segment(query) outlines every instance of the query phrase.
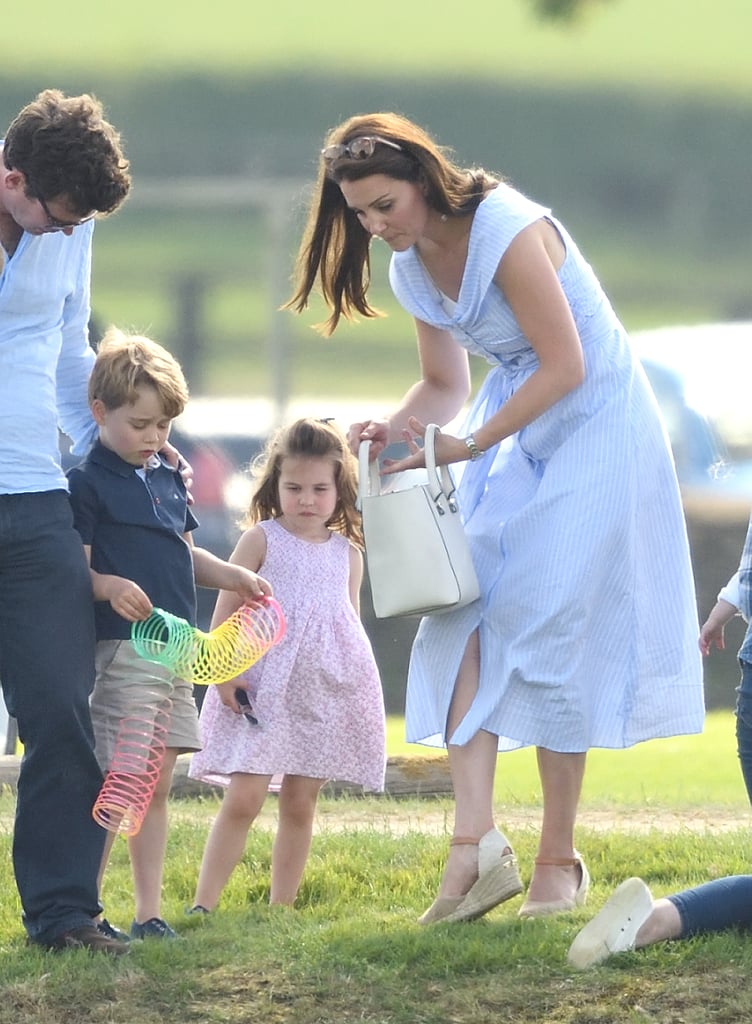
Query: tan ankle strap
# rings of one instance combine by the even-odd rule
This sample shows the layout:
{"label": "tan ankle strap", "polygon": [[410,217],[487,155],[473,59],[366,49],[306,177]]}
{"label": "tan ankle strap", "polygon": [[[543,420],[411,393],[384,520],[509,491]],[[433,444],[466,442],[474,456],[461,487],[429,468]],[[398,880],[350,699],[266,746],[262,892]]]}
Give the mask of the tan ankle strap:
{"label": "tan ankle strap", "polygon": [[465,836],[453,836],[450,841],[450,846],[465,845],[478,845],[480,841],[479,839]]}
{"label": "tan ankle strap", "polygon": [[544,865],[568,867],[572,867],[577,866],[580,862],[579,858],[575,857],[571,858],[541,858],[539,857],[535,859],[535,865]]}

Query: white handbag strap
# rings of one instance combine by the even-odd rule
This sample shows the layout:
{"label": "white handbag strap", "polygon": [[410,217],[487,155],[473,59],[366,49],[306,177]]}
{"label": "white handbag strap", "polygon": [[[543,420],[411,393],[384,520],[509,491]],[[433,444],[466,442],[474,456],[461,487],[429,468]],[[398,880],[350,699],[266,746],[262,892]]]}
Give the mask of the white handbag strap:
{"label": "white handbag strap", "polygon": [[378,460],[369,461],[370,439],[360,442],[358,453],[359,464],[357,510],[362,511],[362,498],[380,494],[381,487]]}
{"label": "white handbag strap", "polygon": [[[427,425],[424,442],[425,463],[427,471],[429,491],[434,502],[443,494],[450,503],[454,502],[455,485],[449,469],[446,465],[437,468],[435,454],[435,439],[440,430],[439,426],[433,423]],[[363,498],[378,495],[381,489],[381,481],[378,460],[369,461],[371,441],[365,440],[360,443],[358,451],[359,467],[357,509],[362,512]]]}
{"label": "white handbag strap", "polygon": [[436,435],[441,432],[437,424],[427,424],[424,442],[424,448],[426,468],[428,473],[428,484],[433,501],[436,502],[442,492],[449,502],[453,503],[453,496],[456,489],[448,466],[444,465],[437,467],[435,453],[435,443]]}

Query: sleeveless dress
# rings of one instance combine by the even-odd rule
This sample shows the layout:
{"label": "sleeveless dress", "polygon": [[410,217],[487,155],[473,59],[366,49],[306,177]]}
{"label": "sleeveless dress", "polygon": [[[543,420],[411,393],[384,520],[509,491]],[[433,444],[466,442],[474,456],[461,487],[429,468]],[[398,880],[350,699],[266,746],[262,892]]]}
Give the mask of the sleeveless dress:
{"label": "sleeveless dress", "polygon": [[407,740],[435,745],[444,744],[448,709],[462,655],[471,631],[479,629],[481,657],[479,688],[471,707],[449,740],[463,745],[482,728],[498,736],[500,751],[535,744],[558,752],[582,752],[593,746],[623,748],[647,739],[702,731],[704,715],[699,629],[687,536],[673,460],[655,399],[623,329],[591,269],[562,225],[543,207],[502,183],[481,202],[472,221],[466,265],[457,303],[447,302],[425,271],[414,248],[393,254],[389,279],[399,303],[416,318],[446,330],[469,352],[484,357],[492,366],[470,410],[463,432],[470,433],[500,409],[539,364],[501,291],[491,281],[502,256],[516,234],[542,217],[554,224],[567,250],[558,276],[574,317],[584,352],[586,377],[582,385],[477,461],[454,466],[462,511],[481,590],[479,600],[457,611],[422,619],[411,654],[406,705]]}
{"label": "sleeveless dress", "polygon": [[213,784],[227,785],[233,772],[275,775],[288,774],[345,781],[375,791],[383,791],[385,768],[385,714],[380,680],[369,640],[348,595],[350,541],[333,532],[325,543],[312,543],[296,537],[274,520],[260,522],[267,539],[267,552],[261,572],[273,585],[274,593],[284,612],[287,626],[285,637],[238,680],[248,688],[258,727],[224,706],[213,687],[208,688],[200,716],[203,749],[192,756],[189,776]]}

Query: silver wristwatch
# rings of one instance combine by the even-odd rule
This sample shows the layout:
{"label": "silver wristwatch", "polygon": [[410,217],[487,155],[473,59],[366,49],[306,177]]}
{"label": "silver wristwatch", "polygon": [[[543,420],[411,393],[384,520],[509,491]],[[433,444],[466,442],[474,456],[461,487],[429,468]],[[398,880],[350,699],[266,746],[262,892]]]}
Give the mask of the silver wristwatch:
{"label": "silver wristwatch", "polygon": [[470,453],[470,461],[475,461],[481,457],[485,453],[478,447],[472,434],[464,438],[464,442]]}

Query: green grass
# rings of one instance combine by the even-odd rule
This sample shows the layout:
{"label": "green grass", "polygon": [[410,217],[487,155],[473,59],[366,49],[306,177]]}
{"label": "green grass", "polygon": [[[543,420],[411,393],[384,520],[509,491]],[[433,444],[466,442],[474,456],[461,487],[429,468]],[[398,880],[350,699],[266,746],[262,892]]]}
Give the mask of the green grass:
{"label": "green grass", "polygon": [[[735,718],[731,710],[710,712],[707,716],[704,732],[696,736],[672,737],[643,744],[624,750],[595,749],[590,752],[582,797],[582,806],[592,811],[619,808],[625,812],[636,810],[662,812],[677,808],[688,814],[699,811],[745,813],[748,805],[741,781],[736,751]],[[541,799],[534,748],[526,748],[500,755],[496,774],[495,799],[498,806],[514,809],[539,805]],[[389,716],[387,748],[392,756],[444,754],[438,749],[405,743],[403,719]]]}
{"label": "green grass", "polygon": [[[25,947],[9,859],[12,795],[0,796],[0,880],[6,896],[0,907],[0,1024],[285,1024],[481,1024],[502,1021],[514,1024],[699,1024],[743,1020],[748,1016],[748,980],[752,964],[752,936],[730,933],[659,946],[619,957],[590,972],[575,973],[566,965],[566,951],[575,933],[619,881],[634,873],[644,876],[657,896],[720,875],[749,871],[748,809],[735,760],[732,716],[714,712],[703,735],[659,741],[622,752],[595,751],[591,756],[577,841],[594,878],[588,908],[547,920],[521,922],[516,899],[474,924],[421,929],[414,918],[432,900],[443,860],[451,817],[451,800],[321,799],[316,834],[296,910],[268,907],[270,848],[275,822],[274,797],[250,836],[244,856],[224,894],[220,909],[207,919],[185,918],[182,909],[190,902],[206,832],[218,804],[214,798],[174,801],[164,889],[164,914],[178,927],[182,942],[137,944],[128,958],[114,963],[82,953],[47,954]],[[530,750],[501,756],[496,814],[515,845],[526,882],[535,851],[539,794]],[[117,841],[105,884],[106,912],[115,923],[127,924],[132,914],[131,887],[125,842]],[[403,743],[401,719],[389,721],[390,754],[427,752]],[[619,821],[613,828],[598,825],[597,813],[606,806]],[[640,810],[654,815],[647,826]]]}
{"label": "green grass", "polygon": [[382,0],[377,17],[364,20],[363,10],[349,2],[330,0],[324,17],[318,6],[294,0],[273,4],[238,5],[234,0],[217,0],[206,17],[194,17],[176,0],[156,4],[133,0],[126,15],[113,21],[107,9],[93,0],[78,0],[74,17],[60,17],[60,7],[51,0],[40,0],[34,7],[32,31],[27,8],[9,4],[3,14],[4,68],[5,73],[89,69],[108,73],[161,74],[179,70],[232,74],[279,69],[302,71],[335,68],[345,74],[388,74],[399,71],[460,77],[470,75],[533,81],[540,84],[605,83],[610,87],[623,85],[708,92],[731,92],[748,99],[752,75],[747,43],[752,27],[752,9],[746,0],[662,0],[608,0],[590,5],[589,12],[573,25],[546,24],[535,16],[530,0],[483,0],[474,6],[471,17],[437,17],[434,8],[424,2],[405,4],[395,0]]}

